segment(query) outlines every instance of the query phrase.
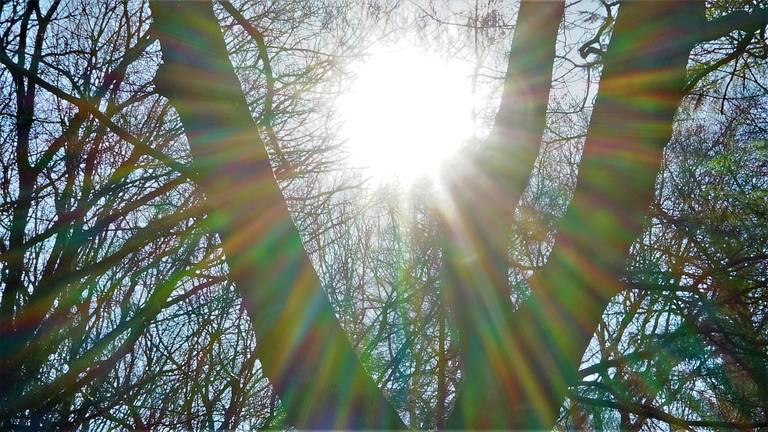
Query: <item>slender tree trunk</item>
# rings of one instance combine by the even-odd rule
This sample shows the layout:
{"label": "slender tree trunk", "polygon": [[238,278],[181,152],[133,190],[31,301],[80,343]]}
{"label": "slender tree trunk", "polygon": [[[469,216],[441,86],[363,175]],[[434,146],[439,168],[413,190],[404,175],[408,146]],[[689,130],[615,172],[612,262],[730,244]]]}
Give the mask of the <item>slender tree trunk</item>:
{"label": "slender tree trunk", "polygon": [[436,428],[440,429],[445,428],[447,403],[447,366],[446,339],[445,308],[440,305],[440,311],[438,315],[438,347],[437,370],[437,383],[436,402],[434,422]]}
{"label": "slender tree trunk", "polygon": [[[15,120],[16,138],[15,156],[18,179],[18,194],[13,209],[10,223],[8,247],[0,275],[3,290],[0,299],[0,377],[0,404],[7,405],[23,392],[21,381],[22,370],[27,328],[17,321],[19,296],[27,291],[24,281],[24,275],[26,271],[25,257],[28,246],[26,242],[26,233],[33,202],[35,185],[41,170],[31,162],[31,136],[34,123],[37,86],[32,80],[28,80],[19,72],[10,72],[14,82],[16,97],[16,116]],[[27,3],[21,23],[18,52],[14,64],[23,68],[29,60],[29,70],[36,74],[40,66],[45,35],[53,14],[58,6],[58,2],[53,2],[45,15],[36,16],[36,31],[33,41],[31,57],[27,52],[27,44],[28,32],[34,27],[30,22],[35,10],[40,5],[35,0]],[[1,55],[9,60],[3,46]],[[0,427],[5,426],[6,419],[0,419]]]}
{"label": "slender tree trunk", "polygon": [[488,139],[475,157],[447,180],[454,208],[443,219],[444,250],[442,270],[442,292],[450,307],[458,329],[458,345],[462,354],[463,383],[448,424],[452,428],[463,427],[504,427],[508,424],[506,404],[513,396],[507,394],[505,382],[515,379],[507,374],[513,370],[512,357],[507,350],[511,336],[510,319],[513,307],[510,297],[508,255],[510,229],[515,209],[526,186],[539,150],[546,123],[546,110],[549,97],[558,30],[563,18],[565,1],[523,0],[521,4],[509,58],[501,104],[494,126]]}
{"label": "slender tree trunk", "polygon": [[221,32],[210,2],[152,2],[151,7],[164,62],[157,74],[156,85],[177,110],[189,141],[198,183],[206,198],[210,228],[220,235],[230,274],[243,298],[257,336],[259,357],[267,376],[280,396],[290,422],[300,428],[403,428],[403,423],[364,369],[338,321],[301,242],[276,181],[262,140],[252,118],[228,55]]}
{"label": "slender tree trunk", "polygon": [[661,164],[663,148],[671,136],[674,114],[683,96],[687,60],[704,19],[704,3],[699,1],[634,1],[622,3],[609,47],[604,57],[604,68],[581,163],[574,197],[560,225],[553,250],[546,265],[529,282],[532,294],[512,316],[510,347],[513,369],[505,372],[505,395],[509,396],[506,410],[509,424],[479,422],[479,426],[533,429],[549,429],[553,427],[569,386],[578,382],[578,369],[581,359],[610,299],[623,289],[622,279],[630,246],[639,234],[648,207],[653,197],[655,179]]}

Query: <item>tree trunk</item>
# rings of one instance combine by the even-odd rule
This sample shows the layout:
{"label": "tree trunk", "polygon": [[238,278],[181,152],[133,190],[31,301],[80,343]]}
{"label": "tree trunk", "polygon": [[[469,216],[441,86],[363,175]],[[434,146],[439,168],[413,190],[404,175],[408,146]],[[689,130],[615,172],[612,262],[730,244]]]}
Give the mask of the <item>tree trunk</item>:
{"label": "tree trunk", "polygon": [[169,99],[179,115],[189,141],[197,183],[206,196],[206,205],[210,229],[219,234],[231,277],[243,298],[259,343],[259,357],[265,373],[280,396],[290,422],[298,428],[403,428],[403,423],[364,369],[341,327],[304,249],[298,232],[292,221],[277,183],[263,142],[254,123],[230,61],[221,32],[210,2],[152,2],[151,7],[164,62],[156,76],[158,91]]}
{"label": "tree trunk", "polygon": [[577,372],[583,355],[610,299],[624,288],[622,280],[630,247],[640,232],[645,215],[654,193],[655,179],[660,167],[663,148],[671,136],[674,115],[683,95],[688,57],[704,21],[704,2],[633,1],[622,3],[609,47],[604,57],[604,66],[600,87],[586,141],[574,197],[559,227],[554,248],[547,263],[529,282],[532,294],[513,315],[511,346],[513,369],[505,372],[505,394],[511,397],[507,402],[508,423],[504,425],[483,423],[478,426],[534,429],[549,429],[553,427],[569,386],[578,382]]}
{"label": "tree trunk", "polygon": [[[455,211],[443,217],[443,235],[447,237],[443,247],[442,292],[450,307],[458,329],[458,345],[462,354],[463,383],[448,424],[452,428],[469,427],[504,427],[509,423],[506,414],[507,401],[514,396],[505,394],[505,382],[514,378],[506,375],[513,368],[511,354],[506,351],[511,337],[510,318],[513,308],[510,298],[508,255],[510,232],[514,212],[526,186],[539,150],[546,123],[546,110],[549,97],[558,30],[564,14],[565,1],[523,0],[521,4],[508,62],[501,104],[494,126],[488,139],[475,157],[447,181]],[[483,410],[477,409],[481,399]]]}
{"label": "tree trunk", "polygon": [[[18,179],[18,194],[13,207],[8,236],[8,248],[0,262],[0,284],[3,288],[0,298],[0,340],[3,341],[0,348],[0,403],[3,407],[9,404],[23,392],[22,369],[27,339],[27,328],[18,322],[19,309],[18,304],[21,295],[27,292],[24,279],[26,271],[25,256],[27,251],[26,236],[34,195],[34,191],[41,168],[34,165],[31,160],[32,131],[35,119],[36,83],[16,71],[11,71],[16,97],[16,114],[15,118],[16,140],[15,154]],[[5,59],[22,68],[29,59],[29,70],[33,73],[38,73],[45,36],[53,14],[58,6],[58,2],[54,2],[44,16],[37,16],[34,40],[28,33],[32,26],[30,22],[35,10],[39,5],[35,2],[28,2],[22,20],[19,38],[20,42],[15,62],[8,58],[3,47],[2,54]],[[27,37],[33,40],[31,57],[27,52]],[[5,419],[0,419],[0,427],[7,426]]]}

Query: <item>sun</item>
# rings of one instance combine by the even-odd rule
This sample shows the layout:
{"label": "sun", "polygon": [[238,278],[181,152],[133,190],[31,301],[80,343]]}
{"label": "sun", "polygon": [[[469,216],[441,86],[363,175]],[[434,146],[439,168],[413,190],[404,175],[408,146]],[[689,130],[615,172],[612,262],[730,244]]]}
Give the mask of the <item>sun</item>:
{"label": "sun", "polygon": [[363,168],[376,183],[397,183],[406,187],[423,178],[435,179],[443,161],[454,154],[473,134],[472,110],[473,100],[470,77],[473,70],[467,63],[445,58],[411,44],[375,46],[354,71],[355,79],[349,92],[339,97],[337,107],[343,123],[342,134],[345,138],[350,161],[353,166]]}

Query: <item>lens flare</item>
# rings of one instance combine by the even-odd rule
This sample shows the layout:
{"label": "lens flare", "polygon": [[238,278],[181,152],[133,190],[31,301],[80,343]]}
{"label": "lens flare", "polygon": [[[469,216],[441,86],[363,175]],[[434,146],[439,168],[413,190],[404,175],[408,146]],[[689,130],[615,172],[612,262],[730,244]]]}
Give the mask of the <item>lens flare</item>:
{"label": "lens flare", "polygon": [[375,46],[354,71],[356,77],[349,92],[339,98],[337,106],[344,124],[342,132],[346,138],[350,164],[366,169],[369,176],[377,183],[397,183],[406,187],[423,178],[435,178],[443,161],[450,156],[468,139],[472,137],[473,127],[472,115],[473,97],[470,78],[472,70],[469,64],[455,60],[449,60],[411,44],[402,44],[395,46]]}

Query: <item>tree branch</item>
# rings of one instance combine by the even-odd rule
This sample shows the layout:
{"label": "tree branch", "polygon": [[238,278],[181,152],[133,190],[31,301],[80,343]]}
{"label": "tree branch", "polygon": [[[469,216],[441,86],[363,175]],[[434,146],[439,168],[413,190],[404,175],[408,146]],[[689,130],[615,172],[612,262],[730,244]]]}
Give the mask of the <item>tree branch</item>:
{"label": "tree branch", "polygon": [[768,9],[764,8],[755,8],[752,12],[742,11],[735,11],[707,22],[703,26],[697,42],[706,42],[718,39],[726,36],[735,31],[741,31],[750,34],[754,33],[768,26]]}

